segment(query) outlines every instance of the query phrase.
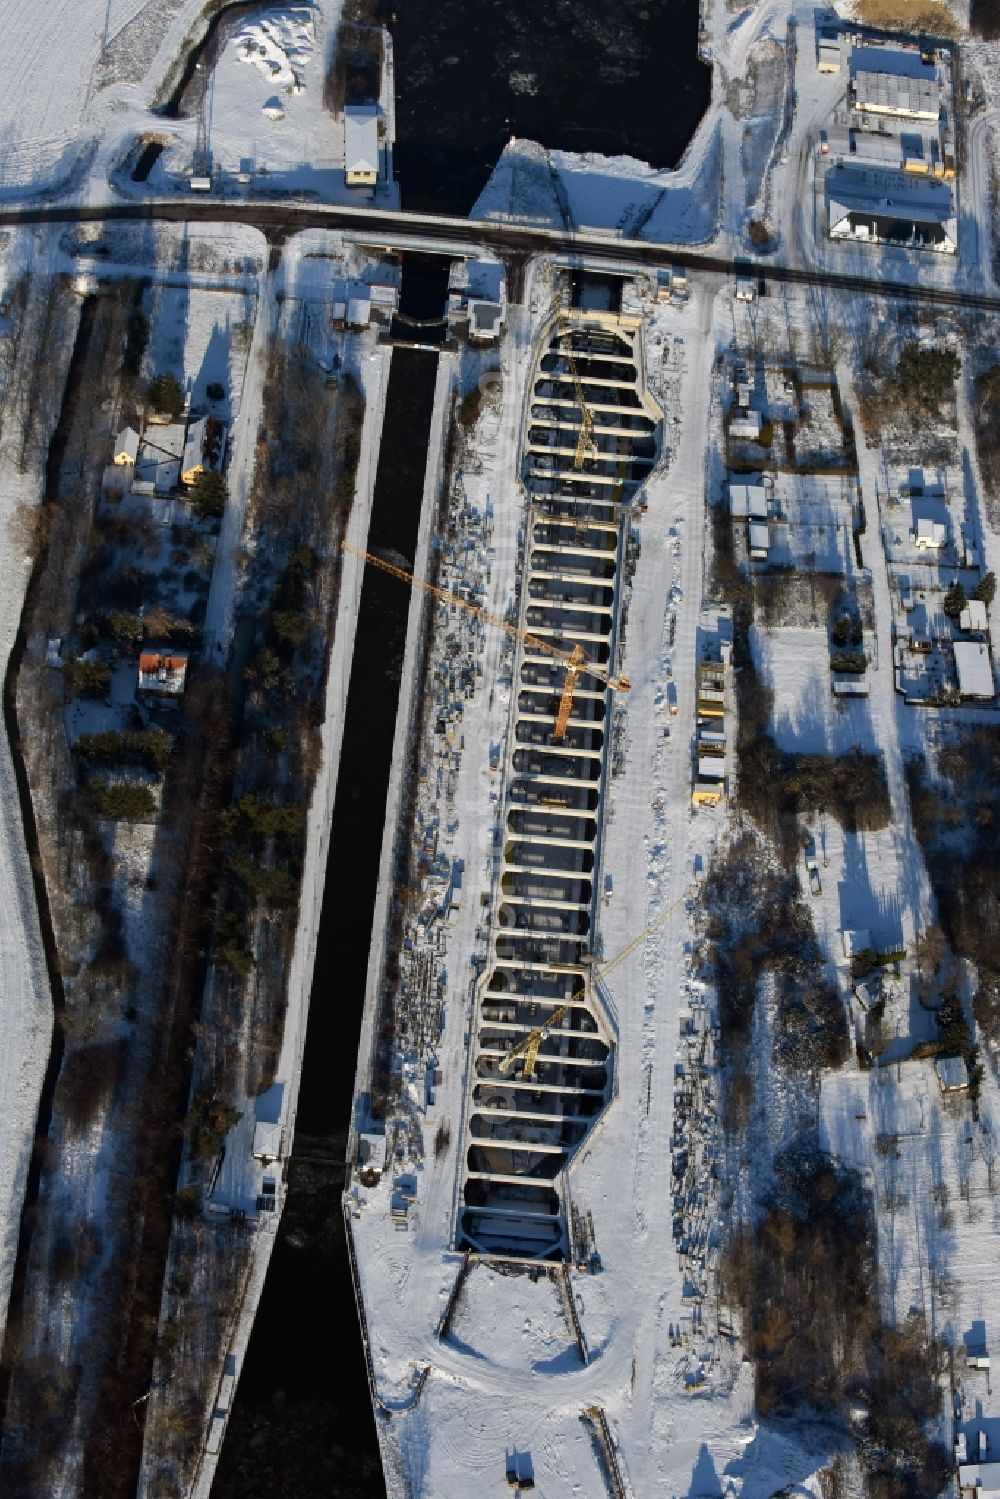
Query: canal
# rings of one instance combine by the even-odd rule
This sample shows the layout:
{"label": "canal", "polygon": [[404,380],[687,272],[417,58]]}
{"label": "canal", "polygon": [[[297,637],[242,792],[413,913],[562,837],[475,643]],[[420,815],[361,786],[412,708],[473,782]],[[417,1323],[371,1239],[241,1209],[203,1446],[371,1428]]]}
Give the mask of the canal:
{"label": "canal", "polygon": [[[344,1235],[341,1195],[409,603],[408,590],[371,569],[364,579],[350,683],[316,961],[288,1197],[213,1488],[213,1499],[380,1499],[385,1493]],[[394,35],[396,99],[396,167],[405,207],[466,215],[481,192],[510,134],[529,136],[552,148],[636,156],[660,167],[678,162],[710,98],[710,71],[697,59],[698,0],[620,0],[614,7],[558,3],[540,8],[531,0],[401,0],[382,12]],[[393,351],[374,494],[369,546],[414,558],[437,367],[436,354],[398,347]],[[414,327],[444,313],[446,262],[407,256],[397,336],[434,342]]]}
{"label": "canal", "polygon": [[[332,825],[287,1200],[212,1493],[221,1499],[286,1498],[358,1499],[385,1494],[349,1267],[341,1207],[347,1128],[356,1067],[409,604],[409,590],[380,572],[368,569],[363,582]],[[369,548],[400,553],[412,564],[418,530],[438,359],[430,352],[397,347],[392,354],[369,537]],[[407,256],[400,312],[417,320],[441,315],[445,301],[447,261]]]}
{"label": "canal", "polygon": [[481,192],[510,135],[530,138],[550,149],[632,156],[658,167],[676,166],[710,100],[711,70],[698,58],[699,0],[615,0],[614,5],[556,0],[542,6],[532,0],[391,0],[389,22],[394,42],[396,136],[394,158],[404,208],[465,215]]}

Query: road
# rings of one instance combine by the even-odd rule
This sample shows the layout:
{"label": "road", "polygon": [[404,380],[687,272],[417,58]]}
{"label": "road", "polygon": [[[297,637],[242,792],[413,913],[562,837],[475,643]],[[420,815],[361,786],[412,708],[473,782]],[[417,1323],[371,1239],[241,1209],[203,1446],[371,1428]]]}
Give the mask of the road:
{"label": "road", "polygon": [[[198,197],[107,204],[102,206],[69,204],[38,207],[0,207],[0,226],[126,221],[239,223],[260,229],[273,243],[306,228],[327,228],[392,248],[419,248],[451,253],[470,247],[526,254],[570,254],[595,266],[628,270],[668,266],[732,276],[736,265],[732,258],[680,247],[616,238],[604,234],[501,221],[478,221],[390,209],[320,204]],[[773,283],[811,285],[874,296],[903,298],[941,306],[1000,311],[1000,296],[958,289],[916,285],[890,276],[815,270],[744,258],[741,264]]]}

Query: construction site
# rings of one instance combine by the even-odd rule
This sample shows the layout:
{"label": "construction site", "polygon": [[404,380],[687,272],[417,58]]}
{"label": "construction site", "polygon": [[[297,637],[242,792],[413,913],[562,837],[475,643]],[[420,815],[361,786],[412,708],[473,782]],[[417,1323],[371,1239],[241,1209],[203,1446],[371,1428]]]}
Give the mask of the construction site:
{"label": "construction site", "polygon": [[593,980],[594,938],[601,871],[604,788],[608,770],[614,695],[630,689],[620,670],[619,601],[627,514],[635,493],[655,460],[658,414],[645,389],[638,326],[607,316],[561,314],[543,335],[533,378],[522,474],[528,497],[527,535],[502,817],[497,832],[503,851],[491,893],[490,958],[478,995],[467,1109],[462,1213],[455,1234],[458,1248],[543,1259],[566,1255],[568,1227],[555,1184],[568,1155],[577,1149],[610,1096],[614,1075],[615,1029]]}

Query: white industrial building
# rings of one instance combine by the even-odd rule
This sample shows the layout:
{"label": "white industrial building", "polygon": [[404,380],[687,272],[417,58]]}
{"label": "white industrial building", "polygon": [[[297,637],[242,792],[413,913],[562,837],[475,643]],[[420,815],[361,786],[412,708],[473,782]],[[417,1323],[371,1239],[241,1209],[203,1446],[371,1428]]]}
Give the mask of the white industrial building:
{"label": "white industrial building", "polygon": [[939,120],[941,105],[941,89],[934,64],[924,61],[920,53],[894,48],[863,46],[854,49],[851,59],[851,81],[852,101],[856,109],[864,112],[934,121]]}
{"label": "white industrial building", "polygon": [[947,182],[902,171],[838,164],[828,172],[826,182],[830,237],[835,240],[846,239],[876,244],[889,244],[955,254],[957,249],[957,223],[951,187]]}

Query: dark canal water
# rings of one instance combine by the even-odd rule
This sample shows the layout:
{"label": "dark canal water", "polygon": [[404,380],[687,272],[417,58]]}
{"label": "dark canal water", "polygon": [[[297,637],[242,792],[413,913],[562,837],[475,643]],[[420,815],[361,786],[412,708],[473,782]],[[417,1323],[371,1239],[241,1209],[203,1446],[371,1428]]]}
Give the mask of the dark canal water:
{"label": "dark canal water", "polygon": [[[371,568],[364,575],[332,826],[288,1197],[213,1491],[221,1499],[335,1499],[385,1494],[348,1262],[341,1206],[343,1162],[360,1033],[410,590]],[[391,361],[382,445],[376,474],[369,547],[400,552],[411,564],[416,543],[438,356],[408,349],[395,349]],[[402,310],[416,319],[442,313],[448,262],[407,258]],[[329,1159],[322,1163],[303,1155],[319,1146]]]}
{"label": "dark canal water", "polygon": [[396,13],[390,20],[394,43],[396,78],[396,165],[404,207],[460,214],[469,212],[511,134],[531,138],[552,149],[631,155],[663,168],[677,163],[709,101],[711,73],[697,57],[698,0],[498,0],[387,0]]}

